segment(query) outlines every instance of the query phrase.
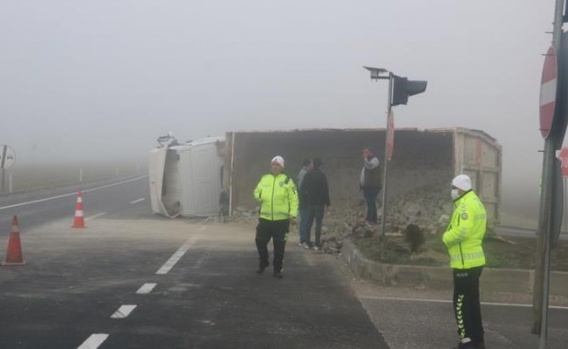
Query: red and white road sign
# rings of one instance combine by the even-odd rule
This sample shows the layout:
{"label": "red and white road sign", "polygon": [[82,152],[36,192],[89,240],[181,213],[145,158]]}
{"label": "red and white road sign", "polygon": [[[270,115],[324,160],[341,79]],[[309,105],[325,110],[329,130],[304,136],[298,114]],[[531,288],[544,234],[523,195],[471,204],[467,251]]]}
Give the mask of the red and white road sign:
{"label": "red and white road sign", "polygon": [[557,86],[557,73],[558,69],[557,64],[557,58],[555,49],[551,45],[546,55],[541,79],[540,102],[540,129],[542,136],[546,139],[548,136],[552,125],[555,109]]}
{"label": "red and white road sign", "polygon": [[392,157],[394,148],[394,116],[392,112],[392,110],[389,114],[388,118],[387,135],[386,141],[387,151],[387,159],[390,161]]}
{"label": "red and white road sign", "polygon": [[562,148],[558,156],[558,157],[561,161],[561,167],[562,177],[564,178],[568,177],[568,148]]}

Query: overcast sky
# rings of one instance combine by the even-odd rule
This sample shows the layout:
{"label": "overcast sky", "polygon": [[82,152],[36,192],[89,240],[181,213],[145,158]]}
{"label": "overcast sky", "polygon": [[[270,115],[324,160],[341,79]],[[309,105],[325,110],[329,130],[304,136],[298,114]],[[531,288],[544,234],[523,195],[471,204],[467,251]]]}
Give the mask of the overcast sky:
{"label": "overcast sky", "polygon": [[395,109],[396,127],[465,127],[483,130],[498,140],[504,151],[504,183],[516,179],[538,182],[542,161],[543,140],[538,129],[538,107],[543,55],[550,46],[554,0],[487,0],[467,1],[445,0],[365,0],[357,1],[319,0],[297,1],[244,0],[154,1],[144,0],[48,1],[0,1],[0,142],[14,147],[19,162],[46,159],[145,157],[159,136],[172,130],[179,141],[223,134],[227,131],[308,128],[384,128],[387,90],[386,81],[372,82],[362,65],[383,67],[408,78],[428,80],[427,92],[410,98],[409,104]]}

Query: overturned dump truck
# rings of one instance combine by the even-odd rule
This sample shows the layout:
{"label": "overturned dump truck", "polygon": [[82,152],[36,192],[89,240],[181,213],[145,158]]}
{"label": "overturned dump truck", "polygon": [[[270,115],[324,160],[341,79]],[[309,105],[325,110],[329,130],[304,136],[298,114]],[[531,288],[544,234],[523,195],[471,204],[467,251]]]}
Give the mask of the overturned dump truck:
{"label": "overturned dump truck", "polygon": [[225,147],[224,137],[209,137],[181,144],[175,141],[164,144],[150,152],[149,159],[149,175],[152,212],[173,218],[178,216],[191,217],[200,217],[215,216],[219,214],[220,208],[219,199],[222,189],[223,170]]}
{"label": "overturned dump truck", "polygon": [[[224,182],[229,191],[229,208],[231,212],[235,210],[254,210],[257,205],[252,196],[253,189],[262,175],[268,172],[270,159],[277,154],[285,158],[285,173],[295,180],[304,158],[321,157],[324,164],[322,168],[328,177],[332,206],[340,200],[353,200],[361,197],[358,180],[362,165],[362,148],[370,147],[383,165],[384,161],[386,131],[382,129],[308,129],[303,130],[264,132],[227,132],[226,137],[225,175]],[[483,131],[460,128],[446,129],[396,129],[394,137],[394,152],[388,166],[387,189],[387,203],[396,198],[404,198],[406,194],[422,190],[440,192],[446,203],[449,196],[451,179],[457,174],[464,173],[471,176],[474,188],[486,206],[489,225],[494,226],[498,224],[500,216],[499,204],[500,200],[502,157],[502,149],[496,140]],[[437,196],[433,200],[441,201]],[[387,204],[387,218],[389,208]]]}

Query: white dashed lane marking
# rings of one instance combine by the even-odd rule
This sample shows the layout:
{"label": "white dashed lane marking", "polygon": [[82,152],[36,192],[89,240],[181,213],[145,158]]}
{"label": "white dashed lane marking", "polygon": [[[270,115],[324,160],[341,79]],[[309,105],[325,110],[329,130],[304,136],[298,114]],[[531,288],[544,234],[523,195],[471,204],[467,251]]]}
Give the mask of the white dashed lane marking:
{"label": "white dashed lane marking", "polygon": [[157,284],[155,283],[146,283],[140,287],[136,292],[138,294],[147,294],[151,292]]}
{"label": "white dashed lane marking", "polygon": [[136,305],[122,305],[116,312],[111,315],[111,318],[120,319],[128,317],[131,312],[138,306]]}
{"label": "white dashed lane marking", "polygon": [[78,347],[78,349],[95,349],[99,347],[107,338],[110,335],[106,334],[92,334],[89,338]]}
{"label": "white dashed lane marking", "polygon": [[[163,275],[168,273],[171,269],[183,256],[189,249],[192,245],[194,243],[193,238],[192,236],[191,238],[186,241],[170,258],[156,273],[156,274]],[[205,226],[201,226],[201,230],[205,230]]]}
{"label": "white dashed lane marking", "polygon": [[141,202],[145,200],[145,198],[139,198],[141,199],[134,200],[129,203],[131,204],[135,204]]}
{"label": "white dashed lane marking", "polygon": [[[178,262],[194,243],[194,238],[192,237],[185,242],[155,274],[167,274],[176,263]],[[109,334],[104,334],[100,333],[98,334],[93,334],[84,342],[77,349],[97,349],[109,336]],[[137,306],[138,305],[123,305],[111,315],[111,318],[118,319],[122,319],[128,317]],[[138,294],[149,294],[157,285],[157,283],[145,283],[135,292]],[[103,212],[88,218],[91,219],[102,216],[107,213]],[[143,198],[132,201],[131,204],[135,204],[144,200]],[[199,231],[204,231],[207,226],[201,226]]]}

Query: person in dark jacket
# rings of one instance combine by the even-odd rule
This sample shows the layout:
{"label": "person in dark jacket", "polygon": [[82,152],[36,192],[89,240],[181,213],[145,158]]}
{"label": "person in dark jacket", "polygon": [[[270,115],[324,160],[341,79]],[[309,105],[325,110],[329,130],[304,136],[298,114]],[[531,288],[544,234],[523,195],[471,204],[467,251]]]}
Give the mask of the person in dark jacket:
{"label": "person in dark jacket", "polygon": [[363,192],[367,207],[366,217],[366,221],[371,224],[377,224],[377,210],[376,203],[377,197],[382,187],[380,175],[379,162],[378,158],[374,156],[372,152],[368,147],[363,150],[363,156],[364,164],[361,171],[360,178],[360,187],[363,191]]}
{"label": "person in dark jacket", "polygon": [[[298,192],[299,198],[299,208],[298,221],[299,245],[309,250],[310,246],[306,240],[306,233],[308,217],[308,211],[300,192]],[[303,182],[305,176],[312,168],[312,160],[313,159],[309,158],[304,159],[302,168],[298,174],[296,183],[299,191]]]}
{"label": "person in dark jacket", "polygon": [[315,243],[313,247],[316,251],[322,248],[321,239],[321,234],[323,218],[325,214],[328,210],[330,205],[330,201],[328,183],[326,175],[321,170],[322,160],[319,158],[314,158],[312,161],[313,168],[305,175],[300,191],[301,191],[301,195],[305,202],[308,212],[307,224],[305,234],[307,244],[311,244],[310,240],[311,230],[314,220],[316,224],[315,231]]}

